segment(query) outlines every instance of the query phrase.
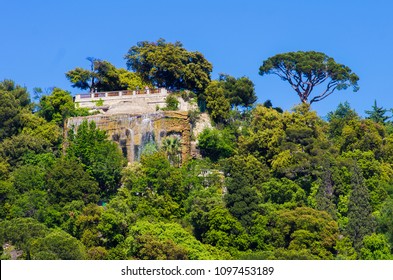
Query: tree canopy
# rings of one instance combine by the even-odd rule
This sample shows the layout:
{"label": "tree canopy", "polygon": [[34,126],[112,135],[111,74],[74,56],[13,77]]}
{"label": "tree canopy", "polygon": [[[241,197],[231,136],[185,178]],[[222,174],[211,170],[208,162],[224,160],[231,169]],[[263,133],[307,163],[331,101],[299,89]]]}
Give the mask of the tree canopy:
{"label": "tree canopy", "polygon": [[9,80],[5,80],[0,83],[0,140],[3,140],[4,138],[18,133],[22,127],[21,122],[21,112],[32,109],[30,101],[29,95],[26,88],[16,85],[13,81]]}
{"label": "tree canopy", "polygon": [[374,100],[374,105],[372,106],[372,110],[366,110],[365,112],[368,116],[368,118],[378,123],[383,123],[387,121],[387,120],[391,118],[391,115],[390,117],[385,115],[388,111],[388,110],[382,107],[379,107],[376,100]]}
{"label": "tree canopy", "polygon": [[248,77],[235,78],[229,75],[225,74],[220,74],[219,80],[224,88],[226,93],[226,96],[229,100],[232,107],[236,107],[241,106],[246,108],[250,108],[256,101],[257,99],[255,91],[254,84]]}
{"label": "tree canopy", "polygon": [[176,90],[187,89],[197,93],[203,92],[210,81],[210,74],[212,70],[212,64],[206,60],[204,56],[199,52],[187,51],[180,42],[168,43],[163,39],[160,39],[155,42],[150,42],[146,41],[138,42],[136,46],[131,47],[125,57],[127,61],[127,67],[140,75],[144,81],[158,87],[165,87],[171,90]]}
{"label": "tree canopy", "polygon": [[69,140],[68,157],[77,159],[91,175],[95,178],[99,185],[104,196],[113,193],[118,188],[120,180],[120,173],[124,160],[122,153],[116,144],[108,140],[106,132],[98,129],[93,121],[89,123],[85,119],[80,126],[70,131],[68,139]]}
{"label": "tree canopy", "polygon": [[[297,52],[290,52],[276,55],[265,60],[259,69],[259,75],[272,74],[278,75],[283,81],[287,81],[296,92],[303,103],[311,103],[323,100],[330,95],[336,90],[346,89],[352,87],[355,92],[359,89],[358,84],[359,77],[347,66],[338,63],[332,58],[321,52],[309,51],[299,51]],[[316,86],[325,84],[325,89],[311,98],[310,96]]]}
{"label": "tree canopy", "polygon": [[249,78],[245,77],[236,78],[226,74],[220,74],[219,79],[211,81],[206,88],[203,94],[199,95],[199,100],[206,102],[206,108],[214,122],[219,123],[227,123],[234,114],[238,114],[239,108],[240,107],[244,109],[249,110],[257,100],[253,82]]}
{"label": "tree canopy", "polygon": [[91,64],[90,70],[79,67],[69,71],[66,74],[67,79],[72,83],[72,87],[79,88],[83,90],[89,89],[90,92],[99,91],[110,91],[132,89],[141,88],[145,86],[138,74],[126,70],[122,68],[117,68],[109,62],[89,57],[88,59]]}

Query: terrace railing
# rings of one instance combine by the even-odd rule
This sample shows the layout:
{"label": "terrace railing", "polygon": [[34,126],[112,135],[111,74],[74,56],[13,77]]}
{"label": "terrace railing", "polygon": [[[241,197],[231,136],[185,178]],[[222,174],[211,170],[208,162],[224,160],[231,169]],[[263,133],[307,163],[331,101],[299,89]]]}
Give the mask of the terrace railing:
{"label": "terrace railing", "polygon": [[110,98],[118,98],[124,96],[142,95],[157,94],[165,94],[169,92],[167,89],[163,88],[158,88],[154,89],[146,88],[147,89],[139,90],[128,90],[116,91],[100,92],[86,93],[82,94],[78,94],[75,96],[75,100],[86,99],[91,99]]}

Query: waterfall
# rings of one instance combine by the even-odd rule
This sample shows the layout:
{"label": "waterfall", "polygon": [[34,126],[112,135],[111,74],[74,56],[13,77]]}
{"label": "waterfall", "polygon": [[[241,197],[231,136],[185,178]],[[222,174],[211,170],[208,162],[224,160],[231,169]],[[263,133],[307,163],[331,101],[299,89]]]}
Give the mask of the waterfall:
{"label": "waterfall", "polygon": [[134,153],[134,131],[132,129],[128,128],[127,127],[126,133],[126,137],[127,135],[129,139],[128,143],[128,147],[129,146],[127,150],[127,158],[128,162],[130,162],[134,161],[135,156]]}
{"label": "waterfall", "polygon": [[140,145],[135,147],[135,160],[139,161],[142,154],[145,153],[151,153],[157,151],[157,144],[155,138],[153,124],[153,120],[151,119],[151,115],[147,114],[146,115],[142,115],[141,119],[140,128]]}
{"label": "waterfall", "polygon": [[141,133],[142,137],[141,144],[142,146],[148,143],[154,142],[154,138],[153,125],[152,121],[149,116],[145,115],[146,116],[143,116],[141,124]]}

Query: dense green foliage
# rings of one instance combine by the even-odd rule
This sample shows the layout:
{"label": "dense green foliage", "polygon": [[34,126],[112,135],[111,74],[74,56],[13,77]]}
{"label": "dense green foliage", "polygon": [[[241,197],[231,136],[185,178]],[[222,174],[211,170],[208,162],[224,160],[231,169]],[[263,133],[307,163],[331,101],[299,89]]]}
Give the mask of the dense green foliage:
{"label": "dense green foliage", "polygon": [[[393,125],[386,114],[389,110],[373,105],[364,119],[347,103],[341,104],[323,120],[306,104],[300,104],[288,112],[273,106],[270,101],[256,105],[254,86],[248,78],[223,75],[217,80],[210,81],[211,66],[200,53],[186,51],[180,43],[173,44],[160,40],[155,43],[141,42],[127,54],[128,65],[149,83],[174,89],[190,89],[179,93],[186,101],[197,98],[204,102],[214,124],[194,136],[201,156],[181,162],[182,140],[176,133],[161,138],[162,143],[148,147],[142,152],[140,161],[127,164],[120,150],[94,122],[83,121],[78,127],[62,128],[67,117],[84,115],[88,113],[75,107],[69,92],[56,88],[39,100],[38,104],[31,104],[27,90],[8,80],[0,83],[0,251],[1,259],[89,259],[93,260],[130,259],[148,260],[157,259],[195,260],[202,259],[393,259]],[[318,53],[292,53],[280,58],[283,67],[296,58],[291,65],[303,77],[321,79],[326,67],[338,75],[330,77],[334,86],[343,88],[358,81],[349,69]],[[106,62],[93,60],[93,64],[86,77],[71,82],[81,88],[122,89],[118,70]],[[177,104],[174,99],[167,102],[169,109],[175,109]],[[190,126],[195,124],[197,117],[190,114]],[[80,70],[68,74],[83,75]],[[315,64],[308,64],[315,54]],[[296,64],[301,58],[303,65]]]}
{"label": "dense green foliage", "polygon": [[218,80],[211,81],[205,90],[203,94],[198,97],[206,103],[206,107],[213,121],[217,123],[228,123],[232,116],[231,109],[241,107],[249,110],[256,101],[256,96],[254,86],[251,80],[246,77],[242,77],[237,79],[231,76],[221,74]]}
{"label": "dense green foliage", "polygon": [[165,100],[166,105],[162,110],[174,111],[178,110],[179,104],[179,102],[176,97],[172,94],[170,95],[168,95]]}
{"label": "dense green foliage", "polygon": [[364,111],[370,116],[368,118],[374,121],[374,122],[385,123],[388,119],[392,118],[390,117],[385,115],[388,111],[389,110],[382,108],[384,107],[379,107],[378,108],[377,103],[375,99],[374,104],[372,107],[372,110],[368,110]]}
{"label": "dense green foliage", "polygon": [[210,81],[210,74],[212,70],[212,64],[206,60],[200,52],[191,52],[186,50],[180,42],[168,43],[163,39],[160,39],[155,42],[147,42],[149,41],[138,42],[136,46],[131,47],[125,57],[127,61],[127,67],[140,74],[143,80],[155,86],[161,87],[165,87],[171,90],[178,90],[185,89],[199,93],[203,91]]}
{"label": "dense green foliage", "polygon": [[0,83],[0,140],[2,140],[13,135],[17,134],[21,130],[22,126],[22,122],[21,118],[23,113],[28,112],[31,108],[30,103],[30,99],[26,88],[16,85],[13,81],[5,80]]}
{"label": "dense green foliage", "polygon": [[106,196],[112,194],[119,187],[121,170],[124,160],[122,153],[116,144],[108,140],[105,131],[102,131],[96,128],[96,123],[84,121],[79,127],[70,131],[68,139],[69,141],[69,146],[67,156],[80,162],[87,172],[93,176],[98,183],[101,190],[101,195]]}
{"label": "dense green foliage", "polygon": [[87,58],[91,63],[91,69],[89,70],[78,67],[67,72],[66,75],[67,79],[71,82],[73,87],[79,88],[83,90],[89,89],[90,92],[99,91],[109,91],[124,90],[128,89],[133,90],[140,88],[140,89],[149,84],[142,81],[141,77],[137,74],[126,70],[122,68],[117,68],[107,61],[91,58]]}
{"label": "dense green foliage", "polygon": [[38,105],[39,109],[38,114],[42,117],[49,122],[54,122],[60,126],[63,126],[65,119],[71,117],[84,115],[88,115],[87,109],[75,108],[75,105],[72,99],[71,93],[63,90],[59,88],[54,88],[49,95],[42,96]]}

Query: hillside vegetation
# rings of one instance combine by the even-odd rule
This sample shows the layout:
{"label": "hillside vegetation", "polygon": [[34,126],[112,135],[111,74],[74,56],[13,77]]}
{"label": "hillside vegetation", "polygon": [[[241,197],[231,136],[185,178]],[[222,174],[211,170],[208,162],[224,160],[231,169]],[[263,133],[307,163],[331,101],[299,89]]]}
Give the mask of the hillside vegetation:
{"label": "hillside vegetation", "polygon": [[[290,111],[284,111],[269,102],[257,104],[253,83],[246,77],[237,78],[222,74],[218,80],[210,80],[211,65],[199,52],[187,52],[180,43],[171,44],[159,39],[156,43],[142,42],[129,50],[127,65],[135,72],[119,71],[101,62],[99,73],[91,70],[94,80],[84,79],[83,88],[92,88],[91,81],[103,88],[111,89],[109,81],[119,73],[138,80],[139,85],[166,86],[187,100],[196,100],[201,111],[207,110],[213,122],[212,128],[205,129],[197,138],[201,157],[179,163],[179,140],[167,138],[161,149],[145,149],[139,162],[128,164],[121,151],[94,123],[83,122],[76,132],[68,133],[68,139],[63,139],[62,127],[67,117],[89,115],[87,111],[76,107],[69,92],[56,88],[33,103],[26,89],[9,80],[0,81],[0,241],[1,259],[190,259],[393,259],[393,127],[388,110],[373,103],[363,119],[348,103],[340,104],[324,120],[311,109],[305,97]],[[184,66],[176,68],[176,73],[168,74],[164,69],[173,69],[158,54],[155,61],[146,61],[146,51],[177,54],[176,62]],[[331,77],[342,83],[347,76],[335,68],[342,76]],[[190,120],[194,125],[199,112],[190,112]],[[352,73],[350,82],[354,84],[358,78]],[[77,86],[78,82],[74,76],[73,84]]]}

